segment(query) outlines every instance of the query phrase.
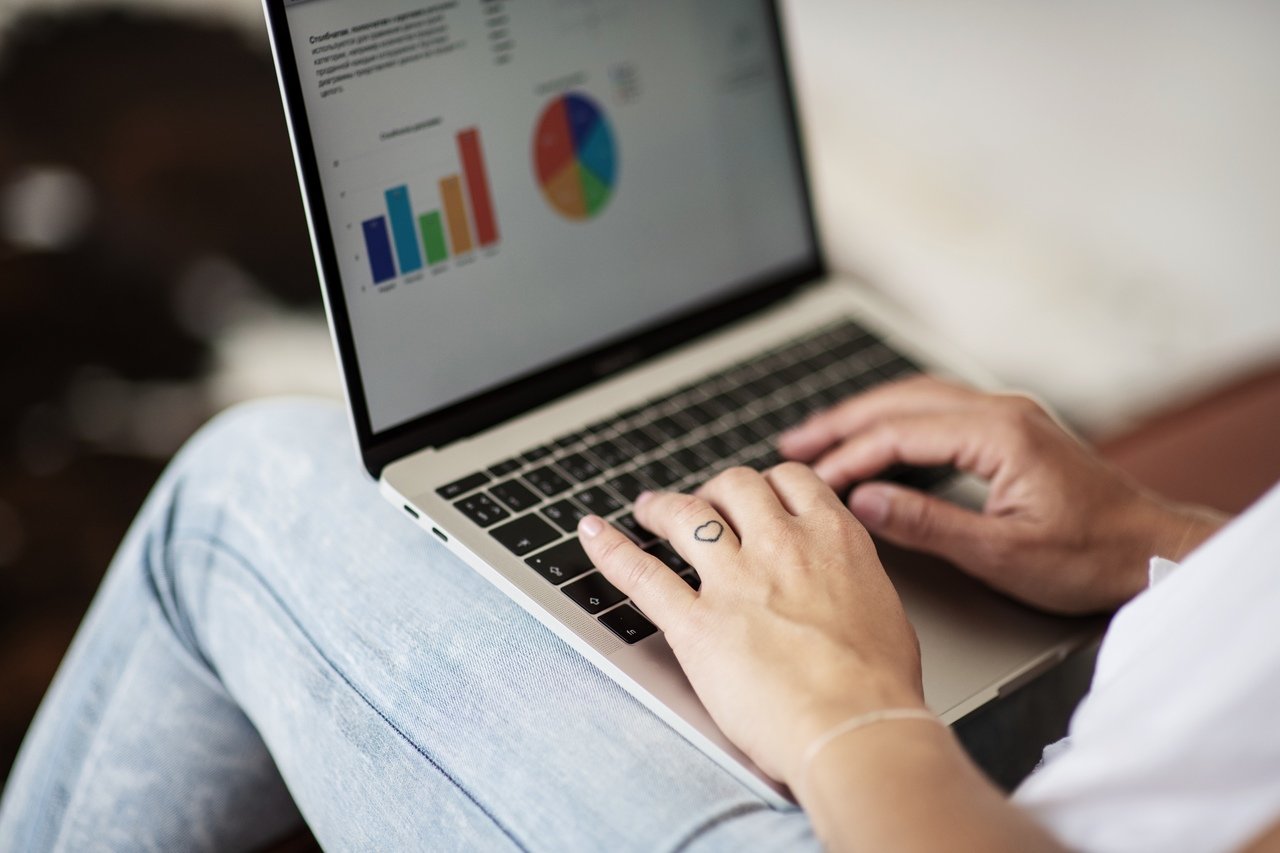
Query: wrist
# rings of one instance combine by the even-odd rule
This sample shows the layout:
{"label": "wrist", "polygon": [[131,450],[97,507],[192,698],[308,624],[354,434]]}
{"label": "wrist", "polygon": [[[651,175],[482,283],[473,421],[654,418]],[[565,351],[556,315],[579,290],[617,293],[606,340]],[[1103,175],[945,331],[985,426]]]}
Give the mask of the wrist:
{"label": "wrist", "polygon": [[1229,519],[1225,514],[1204,507],[1154,500],[1154,518],[1149,535],[1148,557],[1161,557],[1174,562],[1182,560],[1225,525]]}
{"label": "wrist", "polygon": [[919,686],[913,687],[886,672],[866,672],[848,679],[845,683],[857,686],[857,692],[836,697],[814,698],[795,715],[794,736],[783,769],[782,780],[792,788],[802,785],[810,750],[834,730],[851,720],[888,711],[928,712]]}
{"label": "wrist", "polygon": [[1124,544],[1114,554],[1115,562],[1107,575],[1110,594],[1115,606],[1122,605],[1146,589],[1149,584],[1148,568],[1151,557],[1159,557],[1178,562],[1216,532],[1228,520],[1226,516],[1204,508],[1173,503],[1150,494],[1138,493],[1130,503],[1128,511],[1115,516],[1115,542]]}
{"label": "wrist", "polygon": [[[870,813],[882,811],[884,806],[918,795],[923,786],[940,779],[952,778],[962,772],[967,759],[948,727],[935,720],[901,719],[861,728],[833,741],[813,758],[806,771],[791,787],[824,843],[831,847],[837,841],[839,824],[851,818],[848,811],[866,807]],[[862,816],[862,820],[876,820],[871,813]]]}

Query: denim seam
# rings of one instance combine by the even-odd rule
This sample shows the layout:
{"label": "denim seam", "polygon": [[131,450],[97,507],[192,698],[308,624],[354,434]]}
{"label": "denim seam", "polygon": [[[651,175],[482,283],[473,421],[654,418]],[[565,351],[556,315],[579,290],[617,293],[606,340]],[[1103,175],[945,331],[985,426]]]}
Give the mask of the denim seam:
{"label": "denim seam", "polygon": [[211,534],[194,531],[184,531],[173,536],[172,543],[176,546],[183,539],[192,540],[220,553],[236,562],[258,585],[277,606],[306,642],[326,665],[380,718],[483,814],[520,850],[529,850],[497,816],[474,796],[456,777],[447,770],[383,711],[369,697],[322,648],[281,597],[243,555],[234,548]]}
{"label": "denim seam", "polygon": [[671,849],[671,853],[680,853],[687,850],[703,836],[729,821],[758,811],[767,810],[768,806],[762,802],[756,803],[742,803],[732,807],[703,821],[692,829]]}

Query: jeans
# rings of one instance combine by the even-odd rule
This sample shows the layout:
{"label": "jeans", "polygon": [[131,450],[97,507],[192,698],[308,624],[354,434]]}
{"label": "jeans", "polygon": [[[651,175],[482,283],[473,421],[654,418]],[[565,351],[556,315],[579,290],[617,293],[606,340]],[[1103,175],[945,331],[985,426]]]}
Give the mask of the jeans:
{"label": "jeans", "polygon": [[249,849],[271,842],[306,822],[322,845],[331,849],[619,850],[810,849],[819,846],[802,811],[773,811],[385,501],[359,466],[341,409],[316,401],[244,405],[214,420],[175,458],[130,530],[29,732],[0,805],[0,851]]}

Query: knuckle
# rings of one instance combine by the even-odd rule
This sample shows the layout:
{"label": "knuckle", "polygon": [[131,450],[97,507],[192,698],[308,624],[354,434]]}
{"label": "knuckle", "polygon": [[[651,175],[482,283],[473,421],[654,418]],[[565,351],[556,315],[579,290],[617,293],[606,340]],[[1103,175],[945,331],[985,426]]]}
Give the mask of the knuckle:
{"label": "knuckle", "polygon": [[732,487],[736,485],[740,485],[747,481],[755,478],[759,476],[754,470],[741,465],[737,465],[729,468],[717,475],[714,479],[727,486]]}
{"label": "knuckle", "polygon": [[620,563],[629,547],[634,545],[630,541],[620,534],[616,537],[612,537],[606,542],[599,546],[599,562],[607,565],[614,566]]}
{"label": "knuckle", "polygon": [[845,504],[836,501],[831,503],[823,502],[815,506],[809,514],[824,526],[832,527],[841,533],[847,530],[864,531],[866,530]]}
{"label": "knuckle", "polygon": [[923,501],[915,500],[901,500],[895,508],[899,514],[901,524],[911,529],[917,537],[924,541],[930,541],[936,538],[939,532],[939,527],[936,515],[928,511],[928,507]]}
{"label": "knuckle", "polygon": [[885,420],[876,425],[869,436],[870,442],[880,446],[895,447],[901,443],[902,437],[902,427],[896,420]]}
{"label": "knuckle", "polygon": [[651,579],[654,568],[652,560],[642,553],[637,553],[625,559],[620,567],[621,575],[630,590],[642,589]]}
{"label": "knuckle", "polygon": [[938,515],[924,500],[907,500],[892,501],[891,512],[897,515],[897,522],[890,517],[890,525],[912,532],[910,536],[922,542],[935,542],[944,533]]}
{"label": "knuckle", "polygon": [[794,461],[785,461],[770,469],[773,471],[786,476],[791,476],[804,475],[811,472],[812,469],[807,465]]}
{"label": "knuckle", "polygon": [[978,545],[982,560],[989,570],[1002,571],[1009,569],[1015,566],[1021,556],[1025,556],[1025,545],[1017,535],[1011,531],[1005,531],[998,535],[992,535],[984,536]]}
{"label": "knuckle", "polygon": [[707,502],[699,498],[689,495],[679,495],[674,500],[671,509],[671,518],[678,523],[688,523],[697,520],[705,511],[708,506]]}
{"label": "knuckle", "polygon": [[1034,421],[1043,415],[1043,410],[1039,404],[1030,397],[1019,394],[1012,394],[1002,398],[1001,403],[1008,417],[1015,425],[1022,426]]}

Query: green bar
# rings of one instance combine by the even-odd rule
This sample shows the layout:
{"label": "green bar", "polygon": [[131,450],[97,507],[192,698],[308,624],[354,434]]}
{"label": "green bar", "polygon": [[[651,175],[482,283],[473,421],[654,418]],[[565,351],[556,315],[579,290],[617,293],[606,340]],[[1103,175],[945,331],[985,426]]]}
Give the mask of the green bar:
{"label": "green bar", "polygon": [[448,255],[441,215],[439,211],[434,211],[421,216],[419,220],[422,238],[426,252],[428,264],[433,265],[447,259]]}

